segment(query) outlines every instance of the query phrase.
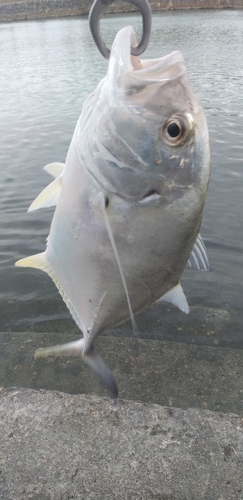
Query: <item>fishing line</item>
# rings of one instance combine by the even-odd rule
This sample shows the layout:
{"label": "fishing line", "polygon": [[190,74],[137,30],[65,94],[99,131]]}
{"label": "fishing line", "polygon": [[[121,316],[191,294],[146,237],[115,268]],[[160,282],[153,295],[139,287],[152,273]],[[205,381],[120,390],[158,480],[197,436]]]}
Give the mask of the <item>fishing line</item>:
{"label": "fishing line", "polygon": [[129,311],[131,321],[134,335],[134,336],[138,338],[139,332],[133,313],[130,300],[126,283],[123,271],[121,265],[115,241],[113,236],[112,229],[110,225],[109,220],[107,216],[106,209],[109,203],[109,200],[102,195],[102,209],[105,221],[105,223],[107,231],[117,263],[119,270],[121,278],[125,292]]}

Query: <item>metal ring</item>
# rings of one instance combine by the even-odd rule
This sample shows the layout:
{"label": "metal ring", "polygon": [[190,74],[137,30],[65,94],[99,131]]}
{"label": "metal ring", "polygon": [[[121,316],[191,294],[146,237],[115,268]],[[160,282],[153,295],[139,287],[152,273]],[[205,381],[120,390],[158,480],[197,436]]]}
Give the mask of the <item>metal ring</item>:
{"label": "metal ring", "polygon": [[[108,6],[112,4],[114,0],[95,0],[91,8],[89,15],[89,22],[91,33],[97,47],[105,59],[109,59],[110,55],[110,51],[107,47],[102,37],[100,26],[100,19],[103,13],[107,8]],[[152,19],[152,14],[150,5],[148,0],[127,0],[132,4],[136,6],[140,11],[142,15],[143,25],[143,32],[141,40],[137,47],[131,47],[131,54],[137,56],[141,55],[145,50],[148,44],[150,36]]]}

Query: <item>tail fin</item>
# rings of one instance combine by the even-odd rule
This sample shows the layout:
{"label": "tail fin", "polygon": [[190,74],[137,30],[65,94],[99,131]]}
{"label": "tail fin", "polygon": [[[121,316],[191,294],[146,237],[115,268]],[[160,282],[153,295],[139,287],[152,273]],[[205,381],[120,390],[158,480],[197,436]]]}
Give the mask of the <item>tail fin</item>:
{"label": "tail fin", "polygon": [[62,356],[82,356],[84,360],[91,369],[110,393],[112,397],[116,399],[118,396],[118,390],[116,382],[112,374],[106,365],[102,358],[95,350],[93,345],[87,352],[84,352],[84,339],[80,339],[80,340],[64,344],[46,348],[42,348],[38,349],[35,353],[35,358],[53,356],[57,357]]}
{"label": "tail fin", "polygon": [[115,380],[112,374],[102,358],[95,350],[93,346],[87,353],[82,356],[87,364],[100,380],[107,389],[113,398],[116,399],[118,398],[118,388]]}

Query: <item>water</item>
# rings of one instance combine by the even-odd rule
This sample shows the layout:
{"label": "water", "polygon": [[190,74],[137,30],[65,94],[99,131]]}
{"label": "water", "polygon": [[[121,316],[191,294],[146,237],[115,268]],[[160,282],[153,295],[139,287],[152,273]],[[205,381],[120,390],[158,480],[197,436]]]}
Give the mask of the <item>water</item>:
{"label": "water", "polygon": [[[44,165],[53,161],[64,161],[74,128],[84,100],[106,73],[107,63],[98,52],[90,36],[87,17],[69,19],[0,24],[0,225],[0,332],[72,332],[76,335],[78,331],[54,285],[44,273],[24,268],[14,268],[14,262],[21,258],[44,250],[53,210],[49,209],[26,214],[26,210],[35,197],[52,180],[42,169]],[[182,50],[192,85],[202,102],[206,112],[210,134],[212,158],[212,172],[201,231],[206,244],[212,269],[212,273],[200,273],[194,270],[185,270],[183,285],[193,312],[188,317],[167,305],[154,306],[137,318],[142,338],[181,342],[202,346],[243,349],[243,306],[242,225],[243,135],[243,68],[242,63],[243,41],[243,11],[208,11],[153,13],[152,35],[145,57],[159,57],[173,50]],[[117,30],[131,23],[139,33],[141,20],[139,14],[105,16],[102,20],[102,28],[106,42],[110,44]],[[131,324],[108,333],[117,336],[131,336]]]}

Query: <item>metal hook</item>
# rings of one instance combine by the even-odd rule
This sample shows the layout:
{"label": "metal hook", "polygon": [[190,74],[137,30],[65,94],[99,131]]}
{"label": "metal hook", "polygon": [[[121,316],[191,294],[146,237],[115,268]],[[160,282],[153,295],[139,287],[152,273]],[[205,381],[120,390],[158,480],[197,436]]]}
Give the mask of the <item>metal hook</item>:
{"label": "metal hook", "polygon": [[[97,47],[105,59],[109,59],[110,55],[110,51],[103,40],[100,28],[100,20],[101,16],[108,6],[113,3],[114,0],[95,0],[91,8],[89,15],[89,22],[91,33]],[[150,36],[151,29],[152,15],[151,8],[148,0],[127,0],[132,4],[136,6],[140,11],[142,15],[143,25],[143,31],[142,38],[140,42],[137,47],[131,47],[131,54],[137,56],[141,55],[145,50],[148,44]]]}

